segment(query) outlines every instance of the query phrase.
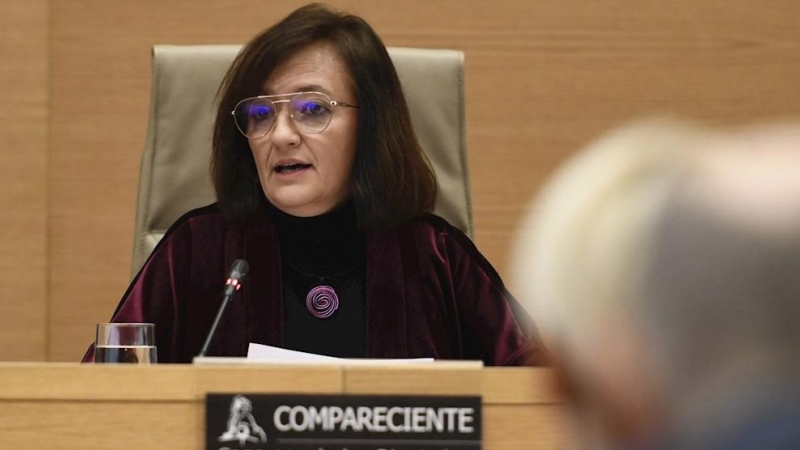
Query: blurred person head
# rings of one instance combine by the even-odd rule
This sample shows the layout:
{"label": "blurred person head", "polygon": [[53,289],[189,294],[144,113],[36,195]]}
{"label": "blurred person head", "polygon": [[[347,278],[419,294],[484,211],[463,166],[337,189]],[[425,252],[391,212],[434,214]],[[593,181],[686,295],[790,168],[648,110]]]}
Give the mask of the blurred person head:
{"label": "blurred person head", "polygon": [[656,121],[635,124],[606,136],[573,158],[555,175],[529,213],[522,228],[514,263],[516,287],[536,317],[544,340],[555,357],[558,382],[572,408],[583,449],[641,444],[667,433],[699,434],[713,423],[735,423],[741,410],[758,410],[778,391],[797,381],[800,332],[796,325],[800,310],[800,127],[771,127],[719,133],[676,122]]}
{"label": "blurred person head", "polygon": [[364,228],[379,228],[395,225],[433,208],[437,190],[436,179],[414,133],[407,105],[394,67],[385,47],[373,29],[361,17],[333,11],[323,5],[313,4],[298,9],[251,40],[237,56],[222,83],[213,139],[212,173],[220,209],[230,218],[239,219],[252,215],[265,199],[284,212],[299,217],[318,216],[353,198],[359,225]]}

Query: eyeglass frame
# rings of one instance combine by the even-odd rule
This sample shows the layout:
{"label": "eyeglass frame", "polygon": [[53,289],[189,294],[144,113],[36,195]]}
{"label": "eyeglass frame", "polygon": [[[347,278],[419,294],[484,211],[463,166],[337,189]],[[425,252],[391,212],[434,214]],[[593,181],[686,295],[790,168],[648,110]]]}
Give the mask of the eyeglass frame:
{"label": "eyeglass frame", "polygon": [[[236,118],[236,111],[241,104],[248,101],[260,99],[268,99],[275,105],[282,103],[290,103],[296,97],[303,94],[317,94],[322,96],[327,99],[327,103],[331,106],[336,106],[354,108],[359,109],[358,105],[354,105],[349,103],[331,99],[329,95],[318,91],[299,91],[299,92],[280,94],[262,95],[245,98],[236,103],[231,113],[236,127],[241,134],[250,139],[258,139],[262,138],[272,131],[277,120],[277,113],[271,125],[262,135],[255,137],[248,136],[241,128]],[[324,132],[328,127],[333,117],[323,129],[317,132],[310,132],[297,125],[294,118],[294,114],[290,112],[289,116],[292,122],[299,131],[308,134],[318,134]],[[290,97],[286,99],[273,101],[274,97]]]}

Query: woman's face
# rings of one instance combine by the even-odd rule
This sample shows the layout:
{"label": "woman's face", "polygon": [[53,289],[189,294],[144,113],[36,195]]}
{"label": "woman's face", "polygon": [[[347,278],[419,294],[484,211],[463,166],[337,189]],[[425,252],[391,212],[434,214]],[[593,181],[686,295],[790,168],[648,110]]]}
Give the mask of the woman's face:
{"label": "woman's face", "polygon": [[[351,178],[357,141],[357,108],[333,106],[330,125],[319,134],[305,133],[290,119],[287,103],[278,103],[278,114],[270,131],[261,138],[248,140],[254,158],[262,188],[269,201],[282,211],[294,216],[307,217],[319,215],[332,210],[351,197]],[[333,47],[325,43],[311,45],[298,52],[276,68],[264,84],[264,92],[268,95],[284,94],[305,91],[323,92],[333,100],[355,105],[357,101],[347,68]]]}

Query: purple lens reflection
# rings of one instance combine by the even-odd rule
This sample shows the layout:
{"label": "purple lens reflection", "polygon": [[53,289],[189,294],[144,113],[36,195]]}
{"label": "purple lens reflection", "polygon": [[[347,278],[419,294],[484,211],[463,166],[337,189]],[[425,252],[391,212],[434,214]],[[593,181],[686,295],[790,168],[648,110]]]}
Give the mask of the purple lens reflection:
{"label": "purple lens reflection", "polygon": [[271,117],[273,114],[273,109],[271,106],[263,104],[254,104],[249,106],[248,116],[253,119],[260,120],[264,120]]}

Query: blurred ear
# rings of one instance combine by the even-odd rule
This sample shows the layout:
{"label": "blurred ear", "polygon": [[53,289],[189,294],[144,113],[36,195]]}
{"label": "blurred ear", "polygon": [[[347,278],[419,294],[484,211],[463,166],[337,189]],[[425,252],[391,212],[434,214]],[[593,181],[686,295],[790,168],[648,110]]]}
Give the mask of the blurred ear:
{"label": "blurred ear", "polygon": [[551,363],[553,377],[552,379],[554,391],[563,399],[568,413],[571,419],[565,423],[567,429],[569,448],[582,448],[601,449],[608,448],[607,434],[603,424],[603,413],[598,408],[591,386],[587,385],[586,380],[592,375],[581,372],[575,364],[571,364],[568,358],[564,358],[554,353]]}
{"label": "blurred ear", "polygon": [[553,376],[553,386],[555,391],[564,401],[564,402],[572,407],[579,408],[583,407],[588,399],[585,394],[584,389],[580,384],[580,377],[576,376],[576,372],[567,365],[567,361],[554,354],[550,357]]}
{"label": "blurred ear", "polygon": [[579,360],[575,360],[578,354],[560,352],[553,348],[552,365],[555,390],[561,395],[573,416],[577,430],[585,444],[589,442],[617,445],[640,441],[653,433],[661,418],[659,407],[654,394],[656,388],[649,363],[651,359],[643,339],[634,332],[635,328],[621,322],[616,322],[611,326],[602,327],[583,351]]}
{"label": "blurred ear", "polygon": [[659,401],[657,381],[654,372],[652,349],[636,323],[625,321],[619,321],[605,328],[606,332],[601,339],[602,344],[591,367],[597,368],[596,373],[586,375],[596,379],[597,384],[592,387],[592,394],[596,399],[598,409],[603,416],[603,426],[610,437],[617,442],[638,442],[645,441],[659,429],[663,413]]}

